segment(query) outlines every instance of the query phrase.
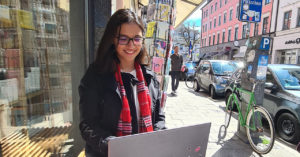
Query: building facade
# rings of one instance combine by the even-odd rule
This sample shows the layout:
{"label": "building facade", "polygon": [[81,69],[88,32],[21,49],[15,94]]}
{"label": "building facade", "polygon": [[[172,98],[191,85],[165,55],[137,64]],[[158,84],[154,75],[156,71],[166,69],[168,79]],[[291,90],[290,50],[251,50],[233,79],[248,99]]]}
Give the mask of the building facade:
{"label": "building facade", "polygon": [[271,23],[272,15],[274,11],[272,9],[274,0],[263,0],[262,7],[261,22],[257,23],[252,23],[248,25],[247,22],[242,22],[238,20],[239,12],[239,0],[210,0],[202,9],[202,18],[201,53],[206,53],[206,56],[216,59],[237,59],[233,56],[239,52],[239,47],[235,47],[233,44],[234,41],[238,41],[240,46],[245,45],[246,40],[247,36],[247,31],[250,27],[250,37],[261,35],[270,35],[274,32],[270,32],[270,28],[274,27]]}
{"label": "building facade", "polygon": [[276,35],[276,37],[274,37],[274,41],[272,55],[272,63],[283,64],[300,64],[300,1],[298,0],[288,0],[290,1],[279,0],[279,6],[277,18]]}

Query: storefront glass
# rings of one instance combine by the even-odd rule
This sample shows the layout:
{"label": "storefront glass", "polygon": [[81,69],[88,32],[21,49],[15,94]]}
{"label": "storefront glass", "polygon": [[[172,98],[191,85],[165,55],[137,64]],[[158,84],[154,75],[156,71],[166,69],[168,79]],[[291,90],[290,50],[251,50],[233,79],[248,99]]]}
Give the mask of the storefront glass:
{"label": "storefront glass", "polygon": [[29,156],[34,155],[38,156],[55,155],[61,154],[63,149],[63,144],[67,140],[72,122],[72,107],[71,60],[70,37],[69,12],[69,0],[0,0],[0,101],[0,156],[17,156],[21,154]]}

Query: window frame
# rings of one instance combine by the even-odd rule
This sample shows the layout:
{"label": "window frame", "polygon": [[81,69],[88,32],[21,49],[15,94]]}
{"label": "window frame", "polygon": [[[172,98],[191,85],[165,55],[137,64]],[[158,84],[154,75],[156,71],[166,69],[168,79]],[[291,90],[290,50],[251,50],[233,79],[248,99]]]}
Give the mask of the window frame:
{"label": "window frame", "polygon": [[[291,25],[291,22],[292,10],[290,10],[285,12],[284,11],[283,19],[283,23],[282,30],[289,30]],[[286,14],[289,13],[289,16],[286,22]],[[287,26],[286,24],[287,21]]]}
{"label": "window frame", "polygon": [[231,29],[228,29],[228,34],[227,39],[229,43],[231,40],[231,32],[232,34]]}
{"label": "window frame", "polygon": [[239,29],[238,28],[240,27],[235,27],[234,41],[238,40],[238,33]]}
{"label": "window frame", "polygon": [[[263,18],[263,22],[262,33],[263,35],[268,33],[269,17],[268,15],[267,17],[265,17]],[[265,20],[266,19],[268,20]]]}
{"label": "window frame", "polygon": [[297,16],[297,20],[296,27],[300,27],[300,8],[299,6]]}

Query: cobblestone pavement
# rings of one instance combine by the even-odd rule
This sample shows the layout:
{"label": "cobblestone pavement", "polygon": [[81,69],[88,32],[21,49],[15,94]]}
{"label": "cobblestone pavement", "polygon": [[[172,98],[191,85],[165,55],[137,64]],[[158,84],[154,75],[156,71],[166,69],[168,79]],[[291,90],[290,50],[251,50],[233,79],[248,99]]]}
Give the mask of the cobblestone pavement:
{"label": "cobblestone pavement", "polygon": [[[217,138],[220,136],[219,133],[220,127],[224,124],[224,120],[225,114],[224,109],[225,107],[224,98],[220,98],[216,100],[211,99],[206,92],[202,91],[198,92],[194,92],[192,89],[188,89],[185,85],[184,82],[180,82],[179,87],[177,91],[177,96],[171,96],[171,84],[169,84],[168,92],[168,96],[165,108],[166,120],[166,126],[169,128],[173,128],[209,122],[211,122],[211,127],[206,155],[208,157],[247,157],[251,156],[255,157],[259,155],[252,150],[249,144],[245,141],[240,139],[236,134],[238,126],[238,122],[236,118],[231,118],[231,122],[226,134],[225,138]],[[272,157],[294,157],[298,156],[300,157],[300,153],[297,152],[293,146],[288,146],[277,140],[276,141],[273,148],[271,152],[265,155],[261,155],[261,156]]]}

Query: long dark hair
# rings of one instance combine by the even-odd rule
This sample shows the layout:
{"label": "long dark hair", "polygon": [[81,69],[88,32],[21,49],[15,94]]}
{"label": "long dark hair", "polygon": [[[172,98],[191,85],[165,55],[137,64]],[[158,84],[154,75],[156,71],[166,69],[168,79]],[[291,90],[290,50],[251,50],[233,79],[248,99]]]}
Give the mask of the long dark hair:
{"label": "long dark hair", "polygon": [[[105,29],[104,34],[99,44],[96,57],[95,64],[98,66],[99,72],[103,73],[110,72],[115,72],[116,70],[116,64],[120,63],[119,58],[118,60],[116,49],[114,43],[114,39],[119,33],[122,24],[127,23],[134,23],[138,25],[142,31],[144,36],[145,32],[144,29],[144,25],[142,21],[135,13],[128,9],[121,9],[117,11],[111,16],[111,17],[108,22]],[[137,57],[134,60],[142,65],[148,65],[149,59],[147,52],[143,43],[141,50]]]}

